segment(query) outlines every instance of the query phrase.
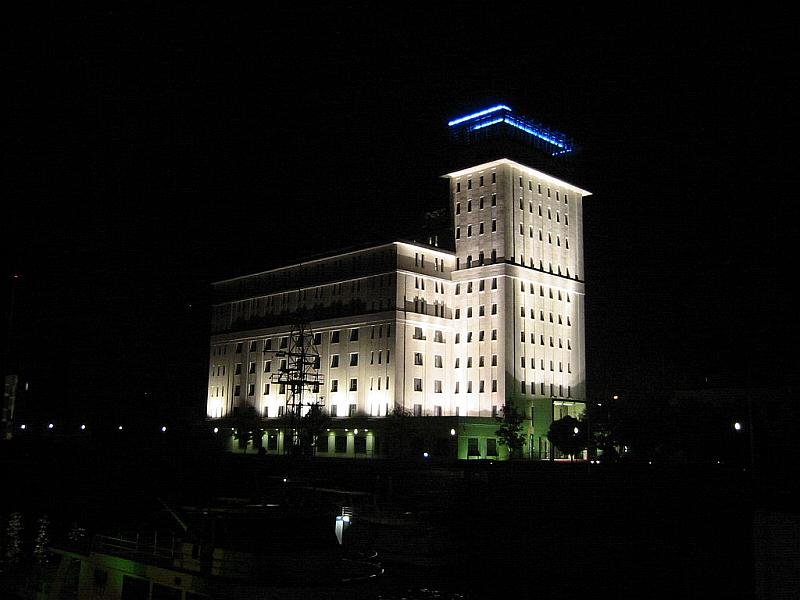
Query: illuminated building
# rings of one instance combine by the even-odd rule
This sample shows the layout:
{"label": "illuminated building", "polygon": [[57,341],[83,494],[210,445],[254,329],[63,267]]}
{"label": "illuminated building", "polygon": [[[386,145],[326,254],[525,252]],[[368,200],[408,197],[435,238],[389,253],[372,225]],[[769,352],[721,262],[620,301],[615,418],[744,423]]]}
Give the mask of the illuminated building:
{"label": "illuminated building", "polygon": [[[494,435],[503,406],[510,401],[525,415],[526,457],[549,458],[552,454],[545,435],[553,419],[582,413],[585,396],[584,287],[582,227],[582,200],[590,192],[514,160],[499,158],[448,173],[455,251],[404,241],[344,252],[213,284],[219,300],[213,311],[207,415],[212,419],[231,416],[247,403],[266,419],[263,443],[268,452],[281,452],[282,435],[268,420],[283,415],[286,387],[275,384],[273,374],[281,369],[281,359],[274,354],[287,346],[292,325],[300,312],[312,329],[324,383],[317,396],[333,419],[330,435],[317,451],[324,455],[383,454],[381,420],[397,408],[417,419],[421,448],[430,446],[433,455],[457,454],[460,458],[505,456]],[[450,126],[476,133],[505,126],[534,139],[539,147],[557,155],[572,149],[567,140],[514,115],[502,105],[451,122]],[[353,432],[359,422],[365,431]]]}

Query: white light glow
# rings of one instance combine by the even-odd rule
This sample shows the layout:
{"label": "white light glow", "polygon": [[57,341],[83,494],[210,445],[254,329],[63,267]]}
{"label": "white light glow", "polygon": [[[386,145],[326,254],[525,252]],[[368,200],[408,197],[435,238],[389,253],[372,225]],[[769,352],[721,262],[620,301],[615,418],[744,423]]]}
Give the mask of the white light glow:
{"label": "white light glow", "polygon": [[26,425],[25,424],[21,424],[23,425],[20,425],[20,429],[24,430],[26,429]]}
{"label": "white light glow", "polygon": [[738,431],[741,430],[742,426],[740,422],[735,422],[734,425],[734,429]]}
{"label": "white light glow", "polygon": [[576,425],[573,430],[574,434],[578,434],[579,433],[579,429]]}
{"label": "white light glow", "polygon": [[427,452],[423,452],[423,457],[427,458],[429,457],[429,453]]}
{"label": "white light glow", "polygon": [[162,426],[161,429],[162,432],[166,432],[167,429],[166,426]]}
{"label": "white light glow", "polygon": [[456,430],[453,428],[451,428],[450,433],[451,436],[455,436],[456,434]]}
{"label": "white light glow", "polygon": [[355,429],[354,430],[354,434],[356,434],[357,435],[359,431],[357,428]]}
{"label": "white light glow", "polygon": [[48,425],[48,429],[52,429],[54,428],[54,424],[53,423],[49,423]]}
{"label": "white light glow", "polygon": [[84,424],[83,423],[80,427],[81,430],[85,430],[86,429],[86,425]]}
{"label": "white light glow", "polygon": [[213,430],[213,431],[215,434],[219,432],[219,428],[217,427],[216,426]]}

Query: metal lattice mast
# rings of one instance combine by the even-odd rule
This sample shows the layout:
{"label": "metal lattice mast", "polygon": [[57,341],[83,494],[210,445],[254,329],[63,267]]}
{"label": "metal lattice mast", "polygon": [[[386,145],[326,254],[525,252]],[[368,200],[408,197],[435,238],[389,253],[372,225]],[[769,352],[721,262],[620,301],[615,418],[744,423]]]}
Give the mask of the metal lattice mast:
{"label": "metal lattice mast", "polygon": [[[285,410],[288,425],[284,434],[284,452],[289,447],[300,446],[300,420],[303,415],[303,407],[315,404],[324,404],[322,397],[318,396],[321,387],[324,383],[323,376],[319,373],[320,361],[320,356],[314,344],[314,334],[310,327],[301,321],[290,333],[286,349],[275,352],[275,356],[287,359],[284,367],[283,364],[278,372],[271,375],[271,381],[284,386],[287,392]],[[315,402],[304,402],[304,392],[309,392],[315,395]],[[291,430],[292,446],[287,446],[286,441]]]}

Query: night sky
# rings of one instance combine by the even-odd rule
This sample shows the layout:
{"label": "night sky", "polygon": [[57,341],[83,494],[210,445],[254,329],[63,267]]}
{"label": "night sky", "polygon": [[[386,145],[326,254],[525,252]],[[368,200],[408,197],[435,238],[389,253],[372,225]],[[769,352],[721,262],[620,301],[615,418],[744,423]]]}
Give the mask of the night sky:
{"label": "night sky", "polygon": [[412,236],[424,211],[447,205],[444,141],[449,118],[502,101],[519,113],[569,134],[582,148],[574,159],[575,183],[594,192],[584,203],[589,395],[650,394],[705,385],[768,386],[798,382],[794,290],[796,174],[788,178],[797,78],[790,48],[796,36],[778,15],[773,21],[742,14],[671,14],[576,20],[575,15],[458,8],[389,10],[358,3],[324,11],[281,8],[247,15],[221,3],[216,9],[136,4],[94,12],[17,14],[6,22],[4,207],[3,211],[4,301],[10,298],[11,273],[18,273],[10,351],[13,363],[22,363],[33,393],[31,411],[78,419],[140,414],[176,416],[183,407],[203,411],[207,381],[210,282],[270,268],[319,252]]}

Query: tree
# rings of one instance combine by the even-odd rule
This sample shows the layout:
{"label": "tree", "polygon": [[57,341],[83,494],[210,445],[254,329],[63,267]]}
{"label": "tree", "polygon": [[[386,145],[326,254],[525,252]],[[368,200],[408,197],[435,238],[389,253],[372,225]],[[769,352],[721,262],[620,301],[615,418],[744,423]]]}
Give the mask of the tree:
{"label": "tree", "polygon": [[553,421],[547,434],[548,440],[562,452],[568,455],[572,458],[581,451],[587,447],[585,430],[581,423],[576,419],[568,415],[563,418]]}
{"label": "tree", "polygon": [[233,418],[232,425],[234,428],[234,437],[238,442],[238,446],[246,455],[247,445],[252,440],[254,446],[260,445],[262,430],[261,431],[262,423],[261,419],[257,413],[254,406],[249,405],[242,406]]}
{"label": "tree", "polygon": [[302,453],[308,455],[315,453],[318,440],[321,436],[325,434],[331,423],[331,419],[322,409],[322,405],[318,403],[314,403],[309,406],[309,411],[300,419],[300,444]]}
{"label": "tree", "polygon": [[510,458],[512,459],[521,457],[526,435],[522,433],[524,417],[520,414],[513,405],[507,402],[502,409],[502,417],[495,417],[500,426],[495,432],[500,444],[505,445],[508,449]]}

